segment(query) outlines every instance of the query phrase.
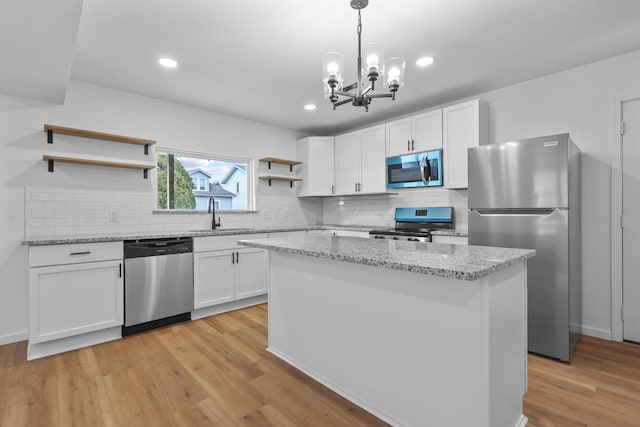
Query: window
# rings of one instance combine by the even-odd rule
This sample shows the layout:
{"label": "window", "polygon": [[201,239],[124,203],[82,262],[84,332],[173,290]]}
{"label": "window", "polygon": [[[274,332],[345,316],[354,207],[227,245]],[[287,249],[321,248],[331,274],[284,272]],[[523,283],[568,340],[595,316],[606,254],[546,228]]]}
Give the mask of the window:
{"label": "window", "polygon": [[253,170],[253,160],[205,153],[197,153],[171,149],[157,148],[157,208],[161,210],[207,210],[210,197],[214,197],[216,210],[252,210],[254,205]]}

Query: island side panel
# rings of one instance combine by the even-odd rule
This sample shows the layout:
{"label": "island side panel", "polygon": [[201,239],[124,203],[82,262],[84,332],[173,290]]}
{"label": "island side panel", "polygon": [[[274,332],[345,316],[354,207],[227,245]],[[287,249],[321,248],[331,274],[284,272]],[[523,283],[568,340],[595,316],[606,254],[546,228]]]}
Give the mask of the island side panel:
{"label": "island side panel", "polygon": [[487,308],[483,306],[483,280],[466,281],[271,251],[269,307],[269,350],[344,396],[383,419],[395,425],[489,426],[489,395]]}
{"label": "island side panel", "polygon": [[489,343],[487,347],[489,364],[489,390],[490,426],[524,426],[527,420],[522,413],[522,400],[527,388],[527,315],[526,306],[527,287],[526,262],[522,262],[483,278],[483,285],[486,313],[486,321]]}

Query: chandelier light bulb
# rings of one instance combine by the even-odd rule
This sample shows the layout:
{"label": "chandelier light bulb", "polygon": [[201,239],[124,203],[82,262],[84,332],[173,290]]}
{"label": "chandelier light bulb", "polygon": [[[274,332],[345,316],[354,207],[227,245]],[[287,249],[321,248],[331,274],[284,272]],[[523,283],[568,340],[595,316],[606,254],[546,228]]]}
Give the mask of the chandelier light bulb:
{"label": "chandelier light bulb", "polygon": [[377,67],[379,63],[379,59],[377,55],[375,53],[371,53],[373,54],[368,55],[366,62],[369,67]]}
{"label": "chandelier light bulb", "polygon": [[389,82],[395,80],[397,81],[400,75],[400,71],[398,68],[394,67],[388,71],[388,78]]}
{"label": "chandelier light bulb", "polygon": [[327,73],[330,75],[337,75],[337,74],[339,70],[339,65],[335,62],[330,62],[327,66]]}

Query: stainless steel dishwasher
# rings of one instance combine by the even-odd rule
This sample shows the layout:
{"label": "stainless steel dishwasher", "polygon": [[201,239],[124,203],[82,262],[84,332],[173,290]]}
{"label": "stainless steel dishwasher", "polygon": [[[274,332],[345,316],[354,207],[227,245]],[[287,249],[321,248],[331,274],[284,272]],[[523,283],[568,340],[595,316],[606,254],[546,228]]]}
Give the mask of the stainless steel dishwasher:
{"label": "stainless steel dishwasher", "polygon": [[124,336],[190,319],[193,308],[193,241],[191,237],[129,240],[124,242],[124,258],[125,318],[122,332]]}

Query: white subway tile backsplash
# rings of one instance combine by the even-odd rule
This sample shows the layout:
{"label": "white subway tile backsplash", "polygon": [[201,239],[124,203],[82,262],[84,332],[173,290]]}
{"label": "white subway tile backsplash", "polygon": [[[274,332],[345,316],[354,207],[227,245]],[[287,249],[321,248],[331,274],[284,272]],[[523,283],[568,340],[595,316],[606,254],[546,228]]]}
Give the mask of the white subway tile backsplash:
{"label": "white subway tile backsplash", "polygon": [[[99,191],[87,189],[36,187],[25,187],[25,237],[77,236],[103,234],[170,232],[200,229],[205,230],[210,228],[211,214],[153,214],[156,204],[155,195],[147,192]],[[257,202],[258,213],[228,214],[221,213],[223,227],[236,228],[257,226],[306,225],[322,223],[322,200],[309,201],[292,196],[284,197],[258,193]],[[118,222],[109,222],[109,210],[114,203],[118,205]]]}

